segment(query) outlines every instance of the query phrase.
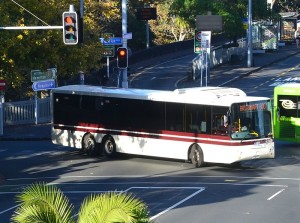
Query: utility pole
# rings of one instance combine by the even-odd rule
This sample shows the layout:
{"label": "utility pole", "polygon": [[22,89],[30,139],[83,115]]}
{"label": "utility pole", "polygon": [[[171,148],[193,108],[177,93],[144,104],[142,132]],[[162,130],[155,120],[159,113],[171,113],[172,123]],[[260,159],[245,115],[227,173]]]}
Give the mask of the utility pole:
{"label": "utility pole", "polygon": [[[127,39],[123,37],[127,34],[127,0],[122,0],[122,33],[123,47],[127,48]],[[128,88],[128,81],[127,68],[123,68],[122,70],[123,74],[122,87],[124,88]]]}
{"label": "utility pole", "polygon": [[248,0],[248,42],[247,59],[247,65],[248,67],[252,67],[253,65],[253,53],[252,34],[252,0]]}

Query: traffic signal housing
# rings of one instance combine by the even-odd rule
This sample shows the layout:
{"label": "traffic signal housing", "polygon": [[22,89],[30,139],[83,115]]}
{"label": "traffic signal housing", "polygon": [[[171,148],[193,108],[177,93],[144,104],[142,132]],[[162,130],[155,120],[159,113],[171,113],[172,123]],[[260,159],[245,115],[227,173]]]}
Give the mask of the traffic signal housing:
{"label": "traffic signal housing", "polygon": [[63,12],[63,40],[66,45],[76,45],[78,42],[78,20],[77,13],[75,12]]}
{"label": "traffic signal housing", "polygon": [[128,66],[128,49],[125,47],[119,47],[117,50],[117,64],[118,68],[127,68]]}

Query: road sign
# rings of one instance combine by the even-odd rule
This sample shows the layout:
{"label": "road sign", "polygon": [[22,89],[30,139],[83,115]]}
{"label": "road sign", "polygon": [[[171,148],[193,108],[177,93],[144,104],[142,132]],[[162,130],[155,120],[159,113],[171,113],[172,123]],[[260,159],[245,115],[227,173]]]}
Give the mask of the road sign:
{"label": "road sign", "polygon": [[202,33],[201,31],[197,31],[196,29],[194,39],[194,52],[197,53],[201,53],[202,51],[201,43]]}
{"label": "road sign", "polygon": [[1,79],[0,80],[0,90],[5,90],[6,86],[6,84],[5,80]]}
{"label": "road sign", "polygon": [[45,71],[37,70],[31,70],[31,80],[32,82],[45,80],[54,79],[56,78],[56,74],[57,72],[56,68],[49,68],[51,69],[47,69],[47,71],[43,72]]}
{"label": "road sign", "polygon": [[101,35],[101,38],[104,38],[105,41],[109,41],[109,39],[114,37],[114,34],[112,33],[105,33]]}
{"label": "road sign", "polygon": [[102,52],[102,56],[109,57],[114,57],[115,55],[115,47],[113,46],[104,46],[104,50]]}
{"label": "road sign", "polygon": [[53,80],[47,80],[45,81],[38,81],[33,83],[32,85],[32,89],[35,91],[44,90],[51,89],[55,88],[55,81]]}
{"label": "road sign", "polygon": [[105,45],[122,45],[123,43],[123,41],[121,37],[112,37],[111,39],[110,37],[108,41],[103,38],[99,38],[102,44]]}
{"label": "road sign", "polygon": [[137,9],[136,14],[136,18],[139,20],[156,20],[157,18],[157,12],[156,8],[139,8],[141,9]]}
{"label": "road sign", "polygon": [[201,34],[201,47],[206,48],[210,48],[211,36],[211,31],[202,31]]}
{"label": "road sign", "polygon": [[197,15],[196,18],[196,29],[199,30],[216,31],[222,31],[223,22],[222,17],[223,16],[217,15]]}
{"label": "road sign", "polygon": [[132,39],[132,32],[128,33],[125,33],[123,36],[124,39]]}

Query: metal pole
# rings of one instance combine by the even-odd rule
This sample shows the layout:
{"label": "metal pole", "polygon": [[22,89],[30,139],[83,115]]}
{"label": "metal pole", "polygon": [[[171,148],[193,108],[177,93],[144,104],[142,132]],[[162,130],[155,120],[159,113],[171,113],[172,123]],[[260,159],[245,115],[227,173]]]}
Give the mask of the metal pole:
{"label": "metal pole", "polygon": [[35,123],[37,126],[38,122],[38,100],[37,91],[35,91]]}
{"label": "metal pole", "polygon": [[146,44],[147,50],[149,47],[149,23],[147,19],[146,21]]}
{"label": "metal pole", "polygon": [[3,136],[4,133],[3,132],[4,121],[3,108],[2,98],[2,94],[0,94],[0,136]]}
{"label": "metal pole", "polygon": [[252,67],[253,65],[253,54],[252,47],[253,49],[252,40],[252,0],[248,0],[248,43],[247,60],[247,65],[248,67]]}
{"label": "metal pole", "polygon": [[200,69],[200,75],[201,73],[200,78],[200,85],[202,88],[203,84],[202,82],[203,82],[202,78],[203,80],[203,59],[204,57],[203,50],[202,48],[201,54],[201,58],[200,62],[201,60]]}
{"label": "metal pole", "polygon": [[207,88],[208,78],[208,56],[207,47],[206,50],[206,59],[205,57],[206,65],[205,63],[206,69],[206,86]]}
{"label": "metal pole", "polygon": [[108,56],[107,58],[107,79],[109,79],[109,65],[110,63],[109,62],[110,60]]}
{"label": "metal pole", "polygon": [[[127,34],[127,0],[122,0],[122,31],[123,43],[123,47],[126,47],[127,49],[127,39],[123,37]],[[122,87],[124,88],[128,88],[128,83],[127,72],[127,68],[124,68],[123,71],[123,76]]]}

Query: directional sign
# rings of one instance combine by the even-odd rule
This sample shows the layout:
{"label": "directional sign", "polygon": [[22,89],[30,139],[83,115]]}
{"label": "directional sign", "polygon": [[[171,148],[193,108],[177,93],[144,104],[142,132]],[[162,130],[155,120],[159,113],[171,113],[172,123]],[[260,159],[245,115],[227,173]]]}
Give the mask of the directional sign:
{"label": "directional sign", "polygon": [[109,57],[114,57],[115,55],[115,47],[113,46],[104,46],[104,48],[102,52],[102,56]]}
{"label": "directional sign", "polygon": [[45,80],[54,79],[55,79],[57,71],[56,68],[49,68],[51,69],[47,69],[47,71],[43,72],[45,71],[37,70],[31,70],[31,80],[32,82]]}
{"label": "directional sign", "polygon": [[32,89],[35,91],[44,90],[51,89],[55,88],[55,81],[53,80],[45,80],[47,81],[42,81],[34,82],[32,85]]}
{"label": "directional sign", "polygon": [[121,37],[113,37],[109,38],[109,40],[107,41],[103,38],[99,38],[102,44],[105,45],[122,45],[123,43],[123,41]]}
{"label": "directional sign", "polygon": [[6,84],[5,80],[1,79],[0,80],[0,90],[5,90]]}

